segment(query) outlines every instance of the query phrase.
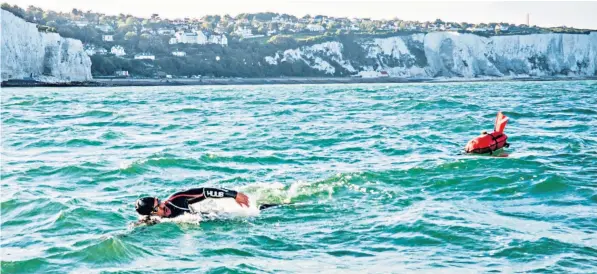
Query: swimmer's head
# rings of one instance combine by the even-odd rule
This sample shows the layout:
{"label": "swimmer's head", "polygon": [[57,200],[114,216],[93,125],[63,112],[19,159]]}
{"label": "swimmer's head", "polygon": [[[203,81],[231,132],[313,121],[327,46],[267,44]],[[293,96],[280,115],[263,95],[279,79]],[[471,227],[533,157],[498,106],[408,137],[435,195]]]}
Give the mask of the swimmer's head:
{"label": "swimmer's head", "polygon": [[171,210],[167,207],[165,202],[160,202],[159,198],[153,197],[143,197],[145,198],[138,199],[135,204],[136,211],[141,215],[147,216],[154,215],[162,217],[167,217],[171,215]]}
{"label": "swimmer's head", "polygon": [[135,204],[135,208],[137,212],[141,215],[148,216],[158,211],[159,209],[159,202],[157,198],[153,197],[145,197],[137,200]]}

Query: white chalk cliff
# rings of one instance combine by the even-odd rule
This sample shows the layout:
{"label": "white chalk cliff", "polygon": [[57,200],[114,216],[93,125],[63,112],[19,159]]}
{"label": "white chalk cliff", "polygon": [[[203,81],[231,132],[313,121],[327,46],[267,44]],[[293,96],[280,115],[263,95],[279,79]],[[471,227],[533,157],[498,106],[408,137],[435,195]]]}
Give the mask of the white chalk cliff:
{"label": "white chalk cliff", "polygon": [[597,32],[586,34],[542,34],[483,37],[471,34],[461,34],[454,32],[435,32],[427,34],[418,34],[385,38],[365,39],[356,41],[360,49],[351,48],[349,59],[342,42],[329,42],[287,50],[264,58],[269,65],[279,65],[285,62],[302,62],[323,75],[349,75],[358,74],[364,77],[373,77],[381,75],[381,71],[387,72],[389,76],[398,77],[461,77],[465,78],[486,77],[535,76],[597,76]]}
{"label": "white chalk cliff", "polygon": [[29,23],[7,11],[1,10],[1,76],[2,81],[13,79],[26,79],[30,78],[44,82],[56,82],[87,81],[92,79],[91,72],[91,60],[83,50],[82,41],[63,37],[56,33],[39,32],[35,24]]}

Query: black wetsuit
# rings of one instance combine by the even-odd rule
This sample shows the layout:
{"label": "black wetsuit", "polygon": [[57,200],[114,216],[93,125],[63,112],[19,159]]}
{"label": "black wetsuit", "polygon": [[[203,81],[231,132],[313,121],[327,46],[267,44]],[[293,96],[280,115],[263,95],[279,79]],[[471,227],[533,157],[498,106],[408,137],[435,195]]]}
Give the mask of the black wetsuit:
{"label": "black wetsuit", "polygon": [[175,193],[171,197],[166,200],[166,206],[170,209],[171,213],[167,218],[173,218],[178,216],[186,212],[191,212],[189,205],[195,203],[205,200],[207,198],[231,198],[235,199],[237,195],[237,192],[232,190],[217,188],[194,188],[184,191]]}
{"label": "black wetsuit", "polygon": [[[195,203],[205,200],[207,198],[230,198],[235,199],[237,195],[236,191],[220,188],[206,188],[195,188],[173,194],[172,196],[165,201],[166,206],[170,209],[171,213],[167,218],[173,218],[178,216],[186,212],[191,212],[189,205]],[[259,206],[259,210],[278,205],[274,204],[264,204]]]}

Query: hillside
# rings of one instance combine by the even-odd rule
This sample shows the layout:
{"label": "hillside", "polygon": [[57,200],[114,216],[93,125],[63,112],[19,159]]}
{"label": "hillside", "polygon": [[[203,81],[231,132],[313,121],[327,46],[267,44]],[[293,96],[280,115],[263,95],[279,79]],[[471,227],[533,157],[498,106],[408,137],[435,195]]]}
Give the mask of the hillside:
{"label": "hillside", "polygon": [[365,18],[337,18],[320,15],[299,17],[274,13],[242,14],[235,16],[205,16],[201,18],[163,19],[157,13],[149,18],[140,18],[122,14],[109,15],[73,9],[71,13],[59,13],[30,6],[25,10],[19,7],[3,4],[2,8],[38,25],[38,30],[80,40],[91,60],[91,72],[94,77],[116,77],[157,78],[169,75],[176,77],[266,77],[296,76],[301,77],[337,76],[380,77],[465,77],[527,75],[534,76],[572,75],[595,76],[595,34],[588,30],[568,28],[550,28],[502,23],[469,24],[465,22],[445,22],[439,19],[432,22],[393,20],[373,20]]}

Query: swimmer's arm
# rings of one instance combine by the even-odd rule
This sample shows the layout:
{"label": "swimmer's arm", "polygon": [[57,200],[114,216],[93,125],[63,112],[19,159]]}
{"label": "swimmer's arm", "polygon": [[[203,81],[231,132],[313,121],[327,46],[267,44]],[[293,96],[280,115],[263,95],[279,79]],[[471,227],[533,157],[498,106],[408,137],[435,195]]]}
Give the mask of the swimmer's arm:
{"label": "swimmer's arm", "polygon": [[235,200],[239,205],[249,207],[249,200],[248,196],[243,193],[232,190],[225,189],[221,188],[204,188],[204,193],[205,197],[212,198],[234,198]]}
{"label": "swimmer's arm", "polygon": [[190,197],[197,198],[201,197],[210,198],[236,198],[238,193],[236,191],[220,188],[211,188],[205,187],[203,188],[195,188],[189,189],[185,191],[176,193],[171,197]]}
{"label": "swimmer's arm", "polygon": [[231,190],[220,188],[202,188],[203,190],[203,194],[208,198],[236,198],[238,194],[238,192]]}
{"label": "swimmer's arm", "polygon": [[195,199],[198,201],[202,200],[206,198],[233,198],[240,206],[244,205],[248,207],[249,205],[249,200],[247,196],[243,193],[232,190],[221,188],[214,188],[207,187],[203,188],[196,188],[185,191],[184,194],[189,195],[195,195],[199,196]]}

